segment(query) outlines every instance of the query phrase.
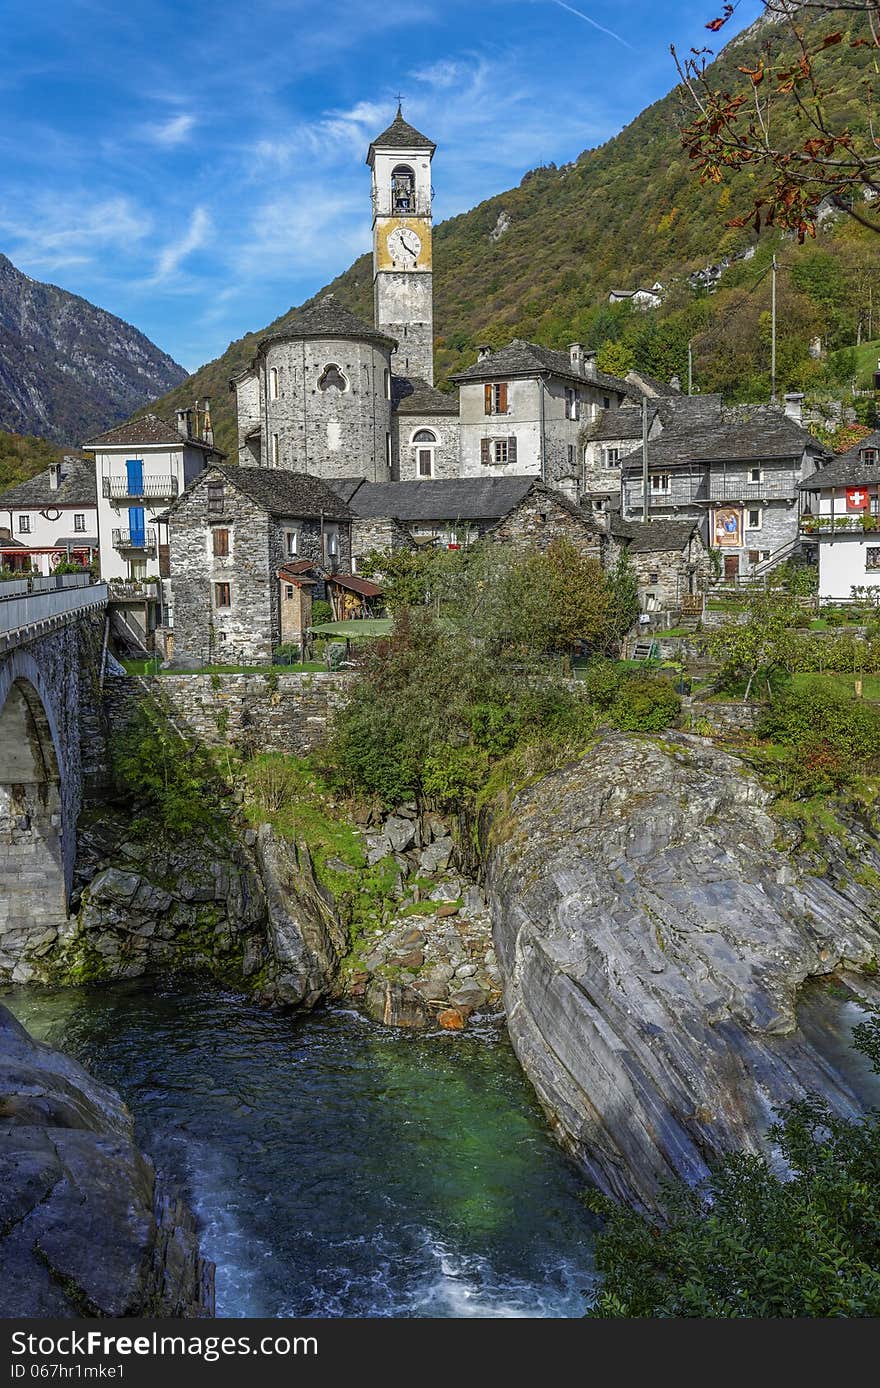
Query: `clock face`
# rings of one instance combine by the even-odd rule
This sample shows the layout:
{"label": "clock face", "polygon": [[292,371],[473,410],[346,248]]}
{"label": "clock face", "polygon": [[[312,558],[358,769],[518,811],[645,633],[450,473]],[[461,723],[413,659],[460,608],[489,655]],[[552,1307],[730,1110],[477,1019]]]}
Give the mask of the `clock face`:
{"label": "clock face", "polygon": [[394,261],[406,265],[414,265],[418,260],[422,247],[422,240],[413,228],[399,226],[388,235],[386,248]]}

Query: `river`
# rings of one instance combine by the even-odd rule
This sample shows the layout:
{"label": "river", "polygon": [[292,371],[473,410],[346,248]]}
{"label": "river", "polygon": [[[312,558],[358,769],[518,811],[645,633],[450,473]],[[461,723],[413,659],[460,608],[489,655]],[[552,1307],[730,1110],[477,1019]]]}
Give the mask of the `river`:
{"label": "river", "polygon": [[592,1280],[591,1221],[578,1197],[584,1183],[553,1141],[500,1024],[489,1024],[465,1034],[428,1036],[387,1030],[339,1008],[296,1018],[264,1012],[245,1000],[207,988],[127,985],[88,990],[7,990],[0,997],[35,1035],[68,1052],[121,1092],[136,1116],[140,1141],[160,1169],[184,1190],[203,1227],[203,1252],[217,1264],[217,1313],[225,1316],[568,1317],[582,1315]]}

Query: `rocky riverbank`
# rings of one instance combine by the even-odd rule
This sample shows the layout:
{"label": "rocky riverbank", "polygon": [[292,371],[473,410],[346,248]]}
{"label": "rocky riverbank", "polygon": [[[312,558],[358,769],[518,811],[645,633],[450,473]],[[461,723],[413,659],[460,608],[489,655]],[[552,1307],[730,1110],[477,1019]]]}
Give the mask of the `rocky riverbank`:
{"label": "rocky riverbank", "polygon": [[473,1014],[500,1008],[501,978],[494,947],[489,906],[479,885],[464,872],[449,825],[434,813],[420,813],[413,803],[380,820],[365,840],[368,865],[386,864],[391,878],[382,920],[357,939],[346,968],[346,992],[377,1020],[396,1025],[423,1027],[437,1023],[446,1029],[461,1030]]}
{"label": "rocky riverbank", "polygon": [[489,890],[510,1032],[517,1054],[560,1137],[603,1190],[651,1206],[665,1177],[701,1181],[712,1159],[727,1151],[757,1149],[778,1105],[812,1090],[824,1095],[838,1112],[853,1113],[860,1107],[844,1079],[797,1029],[797,1001],[807,981],[847,971],[859,974],[859,990],[873,994],[880,950],[880,852],[868,832],[820,865],[802,854],[796,832],[771,814],[770,798],[740,761],[700,738],[672,734],[649,740],[609,734],[586,758],[524,789],[484,827]]}
{"label": "rocky riverbank", "polygon": [[5,1008],[0,1005],[0,1314],[6,1317],[143,1316],[200,1317],[214,1314],[213,1266],[200,1256],[194,1220],[188,1210],[159,1184],[152,1164],[134,1144],[132,1117],[115,1092],[92,1078],[77,1062],[33,1040]]}

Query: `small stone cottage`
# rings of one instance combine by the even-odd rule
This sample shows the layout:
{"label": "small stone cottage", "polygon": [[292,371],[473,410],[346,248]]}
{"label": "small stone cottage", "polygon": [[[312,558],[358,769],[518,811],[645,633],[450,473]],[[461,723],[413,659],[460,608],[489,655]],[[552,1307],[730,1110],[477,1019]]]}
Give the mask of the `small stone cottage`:
{"label": "small stone cottage", "polygon": [[200,666],[213,663],[268,664],[277,646],[297,639],[295,632],[308,625],[311,597],[324,598],[323,574],[347,570],[351,560],[351,514],[347,505],[321,479],[284,470],[221,464],[205,469],[165,513],[168,531],[175,666]]}
{"label": "small stone cottage", "polygon": [[608,561],[614,563],[622,550],[626,552],[637,574],[640,609],[648,613],[680,608],[685,597],[705,592],[709,586],[712,573],[712,561],[700,535],[699,523],[691,518],[677,521],[659,520],[640,522],[613,521],[610,534]]}

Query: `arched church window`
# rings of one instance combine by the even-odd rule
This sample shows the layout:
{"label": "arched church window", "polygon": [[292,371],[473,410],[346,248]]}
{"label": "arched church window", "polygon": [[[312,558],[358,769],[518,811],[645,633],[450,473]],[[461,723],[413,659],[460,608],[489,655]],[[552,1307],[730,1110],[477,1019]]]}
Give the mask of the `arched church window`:
{"label": "arched church window", "polygon": [[398,165],[393,169],[391,178],[392,192],[392,211],[394,215],[412,215],[415,211],[415,174],[411,167],[404,165]]}
{"label": "arched church window", "polygon": [[319,388],[323,393],[333,389],[344,393],[348,388],[348,381],[337,364],[331,363],[326,365],[318,383]]}
{"label": "arched church window", "polygon": [[437,442],[437,435],[429,429],[419,429],[413,434],[412,441],[415,450],[416,472],[417,479],[431,479],[434,475],[434,453]]}

